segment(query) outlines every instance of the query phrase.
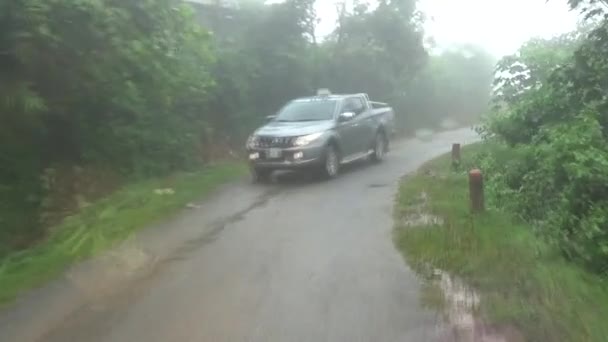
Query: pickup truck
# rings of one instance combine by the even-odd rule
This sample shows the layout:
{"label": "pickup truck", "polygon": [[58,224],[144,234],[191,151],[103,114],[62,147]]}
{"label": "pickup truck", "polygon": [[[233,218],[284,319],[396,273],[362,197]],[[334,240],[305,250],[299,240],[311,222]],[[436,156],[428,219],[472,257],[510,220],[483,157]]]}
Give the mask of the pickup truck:
{"label": "pickup truck", "polygon": [[274,170],[313,169],[328,178],[336,177],[339,173],[341,165],[362,159],[370,159],[376,162],[381,162],[389,148],[389,143],[394,131],[394,111],[387,104],[369,101],[368,94],[334,95],[320,91],[318,96],[295,99],[288,103],[275,115],[268,117],[269,122],[255,131],[248,139],[246,144],[247,154],[253,180],[259,182],[268,180]]}

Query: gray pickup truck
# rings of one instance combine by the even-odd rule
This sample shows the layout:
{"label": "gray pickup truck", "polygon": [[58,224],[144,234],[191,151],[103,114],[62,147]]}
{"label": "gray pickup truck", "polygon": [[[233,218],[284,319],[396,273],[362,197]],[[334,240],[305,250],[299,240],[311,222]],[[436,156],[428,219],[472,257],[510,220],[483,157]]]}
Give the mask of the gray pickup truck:
{"label": "gray pickup truck", "polygon": [[341,165],[365,158],[370,158],[377,162],[381,161],[389,148],[389,142],[394,132],[394,112],[387,104],[369,101],[368,94],[334,95],[320,91],[318,96],[296,99],[285,105],[276,115],[268,117],[269,122],[254,132],[249,138],[246,145],[248,158],[254,181],[267,181],[274,170],[313,169],[329,179],[338,175]]}

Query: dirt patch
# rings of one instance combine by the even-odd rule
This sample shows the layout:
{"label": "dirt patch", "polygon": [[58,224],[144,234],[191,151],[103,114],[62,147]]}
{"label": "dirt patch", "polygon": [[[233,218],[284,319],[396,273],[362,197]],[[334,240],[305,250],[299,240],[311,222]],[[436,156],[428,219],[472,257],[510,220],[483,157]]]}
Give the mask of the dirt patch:
{"label": "dirt patch", "polygon": [[[115,249],[97,258],[88,260],[77,266],[67,273],[66,277],[72,284],[83,296],[89,300],[97,300],[117,291],[130,282],[148,272],[155,266],[158,260],[153,254],[145,250],[133,241],[129,241]],[[89,272],[83,272],[83,269],[95,269],[95,273]]]}

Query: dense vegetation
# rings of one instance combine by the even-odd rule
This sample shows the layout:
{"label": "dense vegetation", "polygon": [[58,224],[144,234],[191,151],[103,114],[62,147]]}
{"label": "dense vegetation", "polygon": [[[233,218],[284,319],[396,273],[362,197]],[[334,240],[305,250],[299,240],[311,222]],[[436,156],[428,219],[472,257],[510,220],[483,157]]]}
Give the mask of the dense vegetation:
{"label": "dense vegetation", "polygon": [[278,4],[266,5],[261,1],[236,1],[234,6],[217,6],[165,0],[0,0],[0,257],[13,250],[29,246],[65,217],[132,180],[163,175],[203,165],[210,160],[226,154],[225,146],[241,143],[253,127],[261,123],[264,116],[275,111],[290,98],[313,94],[317,88],[327,87],[336,92],[368,92],[377,100],[390,102],[396,107],[401,129],[407,131],[422,126],[433,127],[448,116],[462,123],[474,121],[481,114],[490,83],[492,58],[482,51],[469,47],[457,47],[437,56],[428,53],[424,43],[421,16],[416,10],[414,0],[384,0],[374,7],[361,2],[353,8],[340,7],[336,30],[328,37],[316,37],[315,0],[288,0]]}
{"label": "dense vegetation", "polygon": [[[63,204],[56,204],[45,192],[66,186],[72,180],[109,180],[115,173],[148,175],[171,171],[189,164],[196,159],[196,150],[206,123],[199,110],[206,104],[213,82],[207,65],[213,61],[210,36],[192,20],[190,11],[184,6],[176,7],[170,2],[146,1],[1,1],[0,6],[0,121],[0,237],[17,236],[10,242],[18,247],[37,233],[26,231],[39,227],[47,217],[41,215],[46,206],[61,212]],[[73,165],[92,166],[88,177],[80,177],[82,169],[72,169]],[[65,173],[71,173],[66,182],[56,184]],[[64,164],[70,170],[58,174]]]}
{"label": "dense vegetation", "polygon": [[[450,304],[452,300],[462,304],[462,298],[450,298],[450,292],[434,288],[442,282],[433,280],[433,274],[456,276],[458,280],[464,280],[481,298],[479,304],[468,308],[478,319],[472,330],[487,324],[507,339],[538,341],[605,341],[608,332],[605,320],[608,297],[608,165],[608,22],[607,1],[572,1],[571,7],[584,13],[584,19],[577,30],[551,39],[534,38],[527,42],[513,55],[502,58],[497,64],[490,110],[479,127],[484,142],[464,149],[461,167],[450,165],[449,154],[427,164],[419,172],[411,175],[402,183],[396,208],[397,219],[396,243],[412,266],[431,280],[426,300],[430,303]],[[486,197],[490,209],[472,216],[468,199],[467,172],[474,167],[480,167],[485,175]]]}
{"label": "dense vegetation", "polygon": [[[603,275],[595,274],[570,261],[562,254],[557,246],[550,243],[541,235],[535,233],[533,224],[519,219],[515,213],[505,208],[488,210],[471,216],[468,191],[468,171],[479,166],[480,159],[489,154],[499,163],[506,166],[511,160],[511,155],[499,152],[505,147],[493,143],[481,142],[463,148],[461,163],[455,169],[449,153],[428,163],[417,172],[407,176],[400,186],[395,209],[396,223],[395,242],[413,268],[425,279],[422,298],[425,303],[447,314],[446,323],[457,331],[457,336],[477,336],[481,340],[528,341],[558,342],[565,341],[605,342],[608,331],[605,318],[608,313],[608,286]],[[471,314],[475,323],[461,318]]]}
{"label": "dense vegetation", "polygon": [[[541,235],[546,237],[563,251],[567,257],[601,273],[608,272],[608,96],[608,82],[608,17],[604,15],[599,0],[583,8],[581,1],[570,1],[573,8],[581,8],[586,14],[586,23],[576,32],[548,40],[535,39],[524,45],[516,55],[504,58],[497,66],[501,75],[496,82],[495,109],[481,129],[488,139],[500,141],[503,145],[500,155],[487,155],[482,164],[490,177],[491,190],[495,205],[515,211],[524,219],[534,223]],[[510,160],[501,164],[496,160]]]}

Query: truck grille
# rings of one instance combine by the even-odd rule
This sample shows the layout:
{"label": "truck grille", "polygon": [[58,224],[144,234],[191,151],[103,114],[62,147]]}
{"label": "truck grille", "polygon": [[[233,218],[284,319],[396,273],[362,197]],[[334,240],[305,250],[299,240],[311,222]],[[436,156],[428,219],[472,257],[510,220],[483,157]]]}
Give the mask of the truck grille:
{"label": "truck grille", "polygon": [[291,137],[277,137],[259,136],[257,142],[257,147],[264,148],[287,148],[293,146],[293,142],[295,138]]}

